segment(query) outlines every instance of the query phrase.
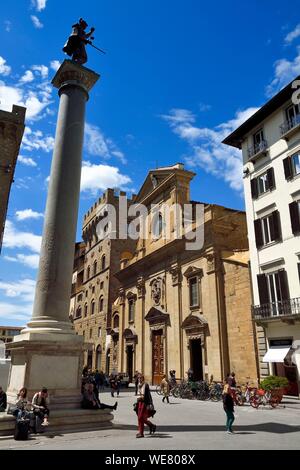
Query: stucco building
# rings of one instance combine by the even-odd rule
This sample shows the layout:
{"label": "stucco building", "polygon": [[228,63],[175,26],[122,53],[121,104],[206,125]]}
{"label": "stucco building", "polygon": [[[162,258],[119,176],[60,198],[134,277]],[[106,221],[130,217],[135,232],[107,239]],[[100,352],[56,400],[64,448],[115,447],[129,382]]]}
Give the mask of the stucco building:
{"label": "stucco building", "polygon": [[251,264],[253,295],[253,318],[258,327],[258,339],[261,376],[272,374],[288,377],[290,384],[290,393],[297,395],[300,391],[300,235],[300,112],[299,95],[292,81],[229,136],[225,139],[224,143],[242,149],[244,169],[244,184]]}
{"label": "stucco building", "polygon": [[13,181],[16,163],[24,131],[24,125],[26,108],[14,105],[11,112],[0,110],[0,190],[0,253],[1,251],[2,243],[6,217],[10,191]]}
{"label": "stucco building", "polygon": [[[228,372],[235,370],[239,382],[256,382],[258,377],[255,327],[251,315],[251,295],[248,262],[248,245],[245,213],[209,203],[201,204],[203,213],[199,220],[196,216],[198,203],[190,199],[190,183],[195,174],[185,170],[182,164],[150,171],[134,202],[146,205],[148,212],[144,229],[148,237],[139,237],[132,252],[127,252],[115,276],[120,285],[119,294],[111,308],[111,350],[118,359],[118,369],[129,373],[130,378],[135,370],[143,372],[150,383],[159,383],[163,374],[175,368],[177,377],[186,378],[186,370],[193,368],[195,379],[223,380]],[[164,236],[166,208],[175,205],[191,204],[191,221],[192,229],[203,229],[204,238],[203,245],[195,249],[187,249],[186,240],[187,232],[184,228],[184,237],[174,236],[178,222],[174,214],[169,217],[170,238]]]}

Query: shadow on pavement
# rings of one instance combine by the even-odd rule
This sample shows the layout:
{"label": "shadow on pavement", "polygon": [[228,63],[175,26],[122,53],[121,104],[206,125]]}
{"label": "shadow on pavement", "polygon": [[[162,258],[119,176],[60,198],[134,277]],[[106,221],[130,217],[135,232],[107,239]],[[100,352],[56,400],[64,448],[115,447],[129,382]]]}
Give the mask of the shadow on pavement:
{"label": "shadow on pavement", "polygon": [[[266,432],[274,434],[282,434],[300,432],[300,426],[293,426],[285,424],[269,422],[270,423],[264,423],[252,425],[234,425],[234,429],[237,434],[239,430],[242,434],[249,433],[262,432]],[[180,432],[224,432],[225,425],[161,425],[157,426],[159,433],[160,431],[169,433]],[[133,430],[137,429],[137,425],[113,425],[113,429]]]}

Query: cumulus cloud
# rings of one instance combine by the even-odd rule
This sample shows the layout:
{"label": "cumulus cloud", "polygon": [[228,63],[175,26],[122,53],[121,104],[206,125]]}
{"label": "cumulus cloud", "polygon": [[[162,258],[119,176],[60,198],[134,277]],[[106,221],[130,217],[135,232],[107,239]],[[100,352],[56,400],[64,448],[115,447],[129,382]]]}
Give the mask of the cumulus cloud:
{"label": "cumulus cloud", "polygon": [[32,304],[28,305],[12,304],[13,303],[0,302],[0,319],[4,319],[0,323],[9,322],[10,325],[12,321],[20,322],[24,322],[28,321],[31,316],[32,310]]}
{"label": "cumulus cloud", "polygon": [[294,40],[300,36],[300,22],[295,28],[286,35],[284,40],[286,44],[291,44]]}
{"label": "cumulus cloud", "polygon": [[11,30],[11,28],[12,24],[11,21],[7,20],[5,20],[4,23],[5,27],[5,31],[8,32],[12,31]]}
{"label": "cumulus cloud", "polygon": [[17,254],[15,257],[11,256],[4,256],[4,260],[5,259],[12,262],[20,263],[24,265],[33,269],[37,269],[39,264],[39,255],[32,254],[32,255]]}
{"label": "cumulus cloud", "polygon": [[234,118],[226,122],[220,124],[213,128],[201,127],[196,126],[196,116],[190,111],[186,109],[180,109],[174,108],[168,114],[161,117],[167,122],[174,133],[188,144],[188,153],[185,159],[188,165],[194,167],[199,167],[218,178],[222,178],[234,190],[241,192],[243,187],[242,178],[242,161],[241,152],[236,149],[222,145],[221,143],[223,139],[252,115],[259,108],[249,108],[245,110],[237,112]]}
{"label": "cumulus cloud", "polygon": [[54,60],[50,62],[50,68],[55,71],[57,71],[59,68],[61,64],[58,60]]}
{"label": "cumulus cloud", "polygon": [[117,158],[124,164],[126,163],[126,159],[123,153],[119,149],[115,143],[110,138],[106,138],[101,130],[97,126],[87,123],[85,127],[85,149],[90,155],[97,156],[101,157],[105,159],[109,159],[113,157]]}
{"label": "cumulus cloud", "polygon": [[17,297],[21,300],[27,302],[32,302],[34,298],[35,281],[31,279],[23,279],[18,281],[12,282],[8,282],[0,281],[0,289],[6,297],[12,298]]}
{"label": "cumulus cloud", "polygon": [[30,17],[35,28],[39,29],[43,28],[44,25],[41,22],[37,16],[33,15],[30,16]]}
{"label": "cumulus cloud", "polygon": [[11,67],[6,64],[6,60],[1,56],[0,57],[0,74],[1,74],[5,76],[10,74],[11,72]]}
{"label": "cumulus cloud", "polygon": [[54,144],[54,138],[49,135],[44,135],[42,131],[38,130],[34,132],[28,125],[25,129],[23,138],[22,143],[22,148],[29,151],[34,150],[40,150],[44,151],[48,153],[53,150]]}
{"label": "cumulus cloud", "polygon": [[34,80],[34,76],[31,70],[26,70],[25,74],[21,77],[20,82],[21,83],[28,83],[33,81]]}
{"label": "cumulus cloud", "polygon": [[81,178],[81,191],[85,192],[89,192],[93,195],[96,195],[99,190],[104,191],[107,187],[118,188],[123,187],[132,182],[129,176],[121,174],[117,167],[100,164],[99,165],[93,164],[85,160],[83,163]]}
{"label": "cumulus cloud", "polygon": [[13,103],[14,104],[27,107],[26,116],[27,120],[36,120],[40,118],[40,114],[51,102],[49,98],[49,95],[45,95],[45,91],[38,92],[34,92],[29,90],[25,90],[20,87],[15,87],[6,85],[5,83],[0,81],[0,94],[1,108],[8,111],[11,111]]}
{"label": "cumulus cloud", "polygon": [[266,93],[267,97],[271,97],[290,82],[298,75],[300,74],[300,45],[296,49],[296,56],[291,60],[284,58],[277,60],[274,64],[274,77],[270,84],[266,87]]}
{"label": "cumulus cloud", "polygon": [[33,65],[32,68],[32,70],[38,72],[41,76],[44,79],[48,77],[48,70],[49,70],[47,66],[43,65]]}
{"label": "cumulus cloud", "polygon": [[31,5],[39,12],[45,9],[46,7],[47,0],[31,0]]}
{"label": "cumulus cloud", "polygon": [[9,249],[24,248],[28,249],[34,253],[40,253],[41,241],[42,237],[34,234],[30,232],[19,231],[14,225],[11,221],[7,220],[4,233],[3,243],[3,247]]}
{"label": "cumulus cloud", "polygon": [[33,159],[29,157],[25,157],[21,155],[18,156],[18,161],[24,165],[27,166],[36,167],[37,165],[37,164]]}
{"label": "cumulus cloud", "polygon": [[30,219],[36,219],[43,218],[45,214],[34,211],[31,209],[26,209],[22,210],[16,211],[15,216],[16,214],[16,219],[19,221]]}

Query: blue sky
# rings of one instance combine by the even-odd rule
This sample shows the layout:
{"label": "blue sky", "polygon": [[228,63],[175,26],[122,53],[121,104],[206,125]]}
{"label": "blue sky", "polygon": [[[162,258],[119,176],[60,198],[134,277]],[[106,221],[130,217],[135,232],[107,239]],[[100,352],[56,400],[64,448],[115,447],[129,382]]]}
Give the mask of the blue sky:
{"label": "blue sky", "polygon": [[95,44],[107,51],[105,56],[90,48],[88,66],[101,74],[101,79],[92,91],[87,107],[82,186],[77,240],[83,215],[107,186],[125,189],[130,192],[138,189],[150,168],[182,162],[197,174],[192,184],[192,199],[244,209],[241,173],[241,157],[238,151],[221,145],[221,140],[283,86],[300,73],[300,27],[298,15],[300,0],[293,1],[293,9],[276,0],[234,0],[207,2],[196,0],[92,0],[86,2],[75,0],[16,0],[1,3],[0,36],[0,108],[10,110],[13,103],[27,106],[26,129],[10,197],[4,244],[0,260],[0,324],[25,324],[31,313],[47,189],[46,180],[49,175],[59,97],[49,84],[57,67],[65,59],[61,49],[70,32],[71,25],[83,16],[95,29]]}

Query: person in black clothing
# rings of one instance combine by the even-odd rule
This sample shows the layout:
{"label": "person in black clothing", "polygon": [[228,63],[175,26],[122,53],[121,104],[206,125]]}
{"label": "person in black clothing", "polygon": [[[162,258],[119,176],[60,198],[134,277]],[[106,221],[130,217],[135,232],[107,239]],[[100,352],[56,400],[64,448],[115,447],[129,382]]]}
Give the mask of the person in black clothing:
{"label": "person in black clothing", "polygon": [[232,426],[235,419],[234,414],[234,404],[233,399],[231,393],[231,388],[229,384],[228,383],[224,385],[223,396],[223,407],[227,417],[226,426],[226,432],[229,434],[233,434],[233,431]]}
{"label": "person in black clothing", "polygon": [[138,393],[139,378],[139,374],[140,375],[138,371],[135,371],[135,374],[133,378],[134,379],[135,389],[135,395],[139,394]]}
{"label": "person in black clothing", "polygon": [[94,392],[94,385],[90,383],[86,384],[84,394],[83,392],[82,407],[84,409],[95,409],[93,410],[102,409],[107,409],[116,410],[117,408],[118,403],[116,401],[113,406],[104,404],[105,403],[101,403],[99,399]]}
{"label": "person in black clothing", "polygon": [[0,387],[0,412],[4,412],[6,410],[7,404],[7,396],[5,392],[3,390],[1,386]]}

